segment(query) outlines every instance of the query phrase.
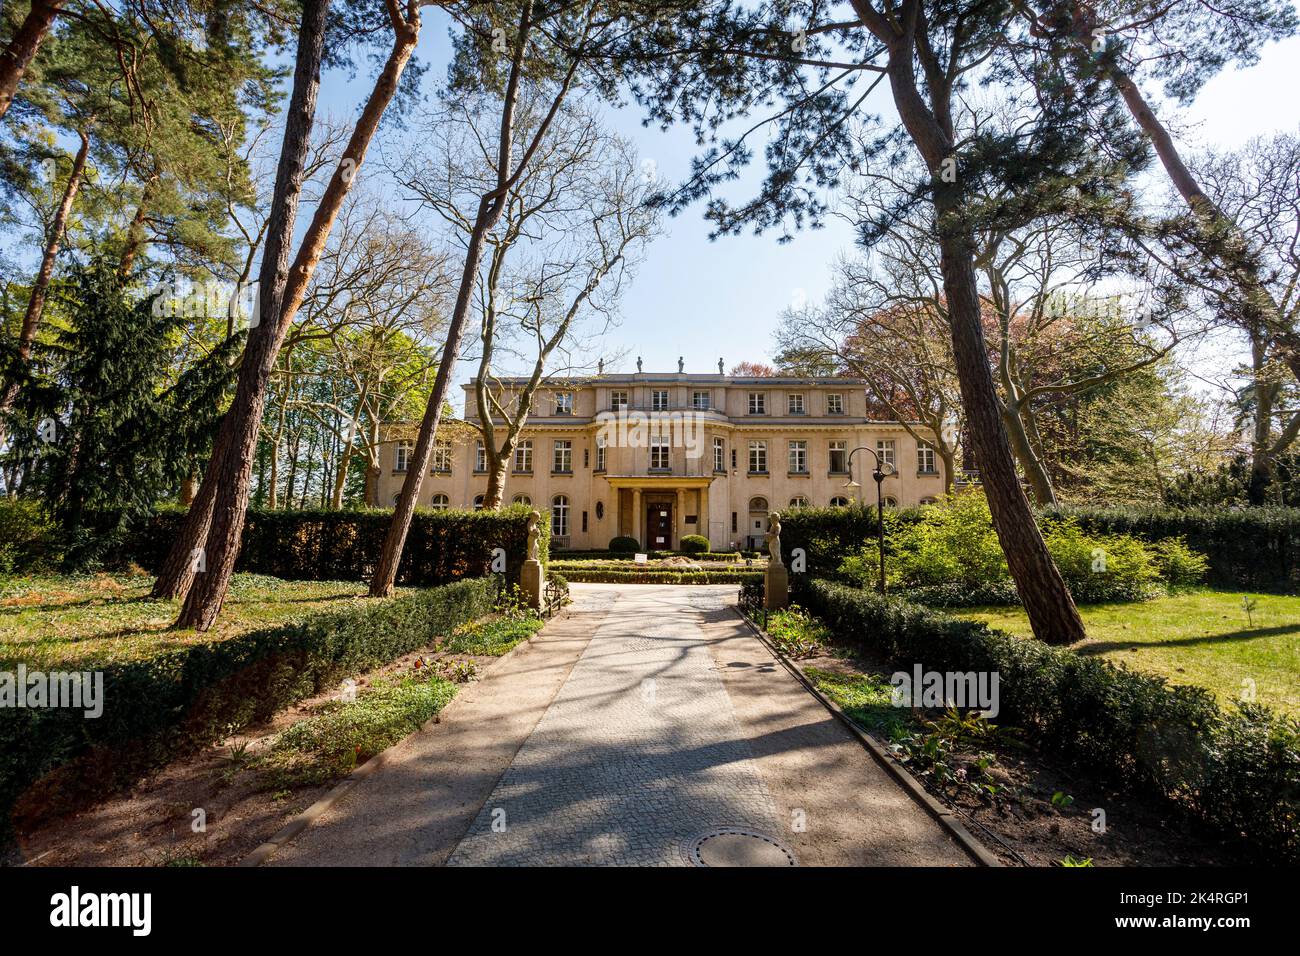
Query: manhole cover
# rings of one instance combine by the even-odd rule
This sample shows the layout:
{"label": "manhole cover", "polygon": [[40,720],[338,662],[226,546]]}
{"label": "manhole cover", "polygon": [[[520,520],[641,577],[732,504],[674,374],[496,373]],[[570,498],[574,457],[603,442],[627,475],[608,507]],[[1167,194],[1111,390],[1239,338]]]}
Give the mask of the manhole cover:
{"label": "manhole cover", "polygon": [[797,862],[792,851],[770,836],[750,830],[727,827],[710,831],[691,841],[687,847],[688,861],[695,866],[710,867],[757,867],[796,866]]}

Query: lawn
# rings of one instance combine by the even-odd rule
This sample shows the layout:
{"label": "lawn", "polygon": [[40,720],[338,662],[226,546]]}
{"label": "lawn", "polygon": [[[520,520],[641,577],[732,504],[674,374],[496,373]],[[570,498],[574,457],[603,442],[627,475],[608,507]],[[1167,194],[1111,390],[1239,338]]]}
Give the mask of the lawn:
{"label": "lawn", "polygon": [[180,601],[151,600],[152,575],[97,574],[0,577],[0,667],[11,667],[21,661],[30,666],[71,668],[146,657],[196,644],[228,638],[258,627],[281,623],[318,611],[339,609],[365,600],[366,584],[356,582],[288,581],[261,575],[235,574],[219,620],[208,633],[169,630],[178,613]]}
{"label": "lawn", "polygon": [[[1255,603],[1248,616],[1240,591],[1196,590],[1140,603],[1112,603],[1080,606],[1089,639],[1074,646],[1080,654],[1097,654],[1115,663],[1161,676],[1173,683],[1198,685],[1209,689],[1223,705],[1242,698],[1243,690],[1253,685],[1258,701],[1293,715],[1300,715],[1300,596],[1247,595]],[[957,613],[1020,636],[1032,636],[1022,607],[974,607]]]}

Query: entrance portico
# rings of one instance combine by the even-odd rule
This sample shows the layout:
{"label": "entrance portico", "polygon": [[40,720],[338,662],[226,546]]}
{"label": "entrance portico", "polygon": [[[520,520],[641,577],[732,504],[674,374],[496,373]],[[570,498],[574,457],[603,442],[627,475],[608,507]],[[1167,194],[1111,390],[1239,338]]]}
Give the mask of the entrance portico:
{"label": "entrance portico", "polygon": [[709,516],[709,488],[714,476],[646,475],[610,476],[606,479],[617,495],[618,534],[633,537],[647,550],[678,550],[685,535],[699,534],[711,540]]}

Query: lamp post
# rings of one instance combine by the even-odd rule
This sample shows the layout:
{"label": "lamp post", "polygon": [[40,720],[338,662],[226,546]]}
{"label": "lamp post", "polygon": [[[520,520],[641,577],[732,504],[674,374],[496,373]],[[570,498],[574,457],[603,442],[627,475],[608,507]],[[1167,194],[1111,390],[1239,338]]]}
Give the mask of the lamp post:
{"label": "lamp post", "polygon": [[872,455],[876,463],[872,474],[877,486],[878,530],[879,574],[878,590],[882,596],[886,594],[886,579],[883,520],[883,501],[882,484],[884,479],[894,474],[895,470],[894,465],[882,461],[876,450],[863,446],[852,449],[848,456],[847,465],[849,476],[845,488],[861,488],[861,484],[853,480],[852,459],[859,451],[864,451]]}

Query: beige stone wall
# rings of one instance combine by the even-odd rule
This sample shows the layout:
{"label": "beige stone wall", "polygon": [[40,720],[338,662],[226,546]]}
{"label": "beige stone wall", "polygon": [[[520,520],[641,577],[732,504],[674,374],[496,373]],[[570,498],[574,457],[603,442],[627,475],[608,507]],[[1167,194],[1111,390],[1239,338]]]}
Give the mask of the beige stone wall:
{"label": "beige stone wall", "polygon": [[[761,497],[768,510],[786,511],[797,497],[814,506],[827,506],[837,497],[875,502],[872,455],[859,451],[852,464],[860,488],[845,488],[847,474],[830,472],[830,441],[843,441],[849,450],[862,445],[875,450],[878,441],[893,441],[897,474],[884,480],[883,493],[902,507],[943,495],[943,475],[918,473],[917,442],[901,424],[865,421],[865,396],[860,386],[843,380],[791,383],[757,380],[710,381],[686,376],[649,377],[650,381],[581,384],[573,387],[574,414],[557,416],[553,396],[546,389],[539,393],[535,412],[523,435],[534,443],[531,474],[507,472],[506,501],[523,494],[546,515],[556,495],[565,495],[569,505],[569,547],[602,549],[618,533],[630,534],[634,520],[631,490],[613,487],[637,476],[652,476],[656,483],[683,476],[710,478],[706,495],[696,488],[658,488],[643,490],[642,514],[654,494],[674,502],[674,547],[686,533],[707,533],[713,548],[742,545],[766,529],[765,514],[751,512],[751,502]],[[612,392],[626,391],[631,410],[650,412],[654,391],[667,391],[669,419],[680,424],[679,438],[691,438],[701,454],[695,458],[681,440],[669,446],[670,472],[651,471],[649,447],[606,447],[605,471],[597,471],[599,413],[609,410]],[[419,505],[428,506],[436,495],[445,495],[452,508],[469,508],[486,487],[486,476],[474,470],[475,444],[472,439],[454,444],[451,474],[428,474],[421,490]],[[378,501],[392,504],[405,476],[396,469],[396,442],[383,447]],[[554,441],[572,441],[572,473],[560,474],[552,471]],[[767,474],[749,473],[749,442],[767,442]],[[807,473],[791,473],[788,463],[790,441],[807,442]],[[764,393],[766,415],[749,415],[749,392]],[[713,439],[724,441],[723,471],[714,472]],[[827,395],[842,395],[842,415],[827,414]],[[789,414],[789,395],[802,394],[804,415]],[[698,411],[692,408],[695,391],[707,392],[710,409]],[[473,393],[467,388],[467,406],[473,419]],[[663,420],[659,427],[672,438],[673,427]],[[708,515],[700,513],[706,498]],[[683,519],[695,514],[694,525]]]}

